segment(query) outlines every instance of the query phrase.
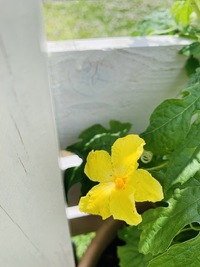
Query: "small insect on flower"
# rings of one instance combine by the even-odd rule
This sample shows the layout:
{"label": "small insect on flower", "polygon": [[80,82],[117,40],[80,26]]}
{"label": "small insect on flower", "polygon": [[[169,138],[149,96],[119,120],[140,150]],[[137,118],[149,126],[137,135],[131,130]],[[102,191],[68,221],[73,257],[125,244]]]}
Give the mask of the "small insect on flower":
{"label": "small insect on flower", "polygon": [[135,202],[141,202],[148,201],[155,202],[163,199],[163,192],[160,183],[152,177],[150,173],[142,169],[138,169],[138,163],[137,163],[143,152],[143,147],[145,144],[144,140],[137,135],[130,134],[125,137],[117,139],[114,143],[111,150],[111,155],[107,152],[103,150],[92,151],[88,154],[87,161],[84,169],[85,173],[91,180],[99,183],[90,190],[87,195],[81,198],[79,204],[79,209],[84,212],[92,214],[101,215],[104,220],[112,215],[114,219],[124,220],[128,225],[137,225],[142,221],[142,217],[136,210]]}

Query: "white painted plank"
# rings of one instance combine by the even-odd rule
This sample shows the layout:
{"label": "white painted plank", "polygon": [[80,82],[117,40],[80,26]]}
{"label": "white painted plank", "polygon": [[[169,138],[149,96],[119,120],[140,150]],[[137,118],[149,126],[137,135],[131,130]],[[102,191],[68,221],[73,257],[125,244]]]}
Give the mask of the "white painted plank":
{"label": "white painted plank", "polygon": [[39,1],[24,0],[18,1],[13,0],[7,1],[0,0],[0,124],[1,128],[0,135],[0,235],[1,239],[0,246],[0,266],[5,267],[74,267],[68,224],[66,218],[61,175],[58,165],[58,147],[52,111],[47,72],[46,57],[41,51],[42,39],[41,41],[42,32]]}
{"label": "white painted plank", "polygon": [[83,40],[79,40],[59,42],[50,42],[48,45],[50,70],[51,76],[51,86],[55,105],[57,126],[61,148],[63,148],[77,140],[79,133],[84,129],[96,123],[100,123],[106,126],[110,119],[115,119],[120,121],[133,123],[132,132],[139,133],[145,130],[148,124],[149,117],[154,108],[164,99],[176,96],[176,95],[186,81],[186,77],[184,69],[186,58],[178,53],[181,47],[191,42],[190,40],[167,36],[157,36],[153,37],[118,38]]}
{"label": "white painted plank", "polygon": [[162,46],[166,47],[170,46],[185,45],[191,43],[191,39],[183,38],[176,36],[168,36],[170,35],[165,36],[140,36],[132,38],[133,37],[122,37],[102,38],[82,39],[78,40],[58,41],[48,41],[48,49],[49,53],[63,52],[76,51],[101,50],[109,50],[126,48],[147,47],[158,47]]}

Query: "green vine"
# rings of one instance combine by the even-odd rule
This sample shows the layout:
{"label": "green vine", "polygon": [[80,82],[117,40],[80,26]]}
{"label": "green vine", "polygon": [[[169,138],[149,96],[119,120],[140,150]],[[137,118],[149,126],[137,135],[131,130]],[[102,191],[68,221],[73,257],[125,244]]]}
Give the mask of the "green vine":
{"label": "green vine", "polygon": [[[139,163],[139,167],[148,171],[161,183],[164,193],[164,199],[149,208],[145,208],[142,214],[142,222],[137,226],[127,226],[119,231],[119,236],[126,244],[118,249],[118,253],[120,260],[120,267],[140,267],[199,266],[200,236],[200,202],[199,198],[200,184],[200,70],[199,56],[200,58],[200,4],[198,0],[187,0],[183,1],[176,1],[172,8],[172,15],[175,19],[176,33],[193,38],[194,42],[190,45],[183,48],[180,53],[188,57],[188,59],[186,67],[190,76],[188,83],[177,98],[163,101],[152,113],[149,124],[146,130],[139,135],[146,141],[145,151],[150,152],[143,155]],[[92,150],[105,150],[109,153],[114,142],[120,137],[126,136],[129,132],[131,127],[130,123],[123,123],[116,121],[111,121],[109,130],[100,125],[95,125],[85,130],[80,136],[80,141],[66,149],[79,154],[83,158],[83,162],[81,166],[77,168],[65,171],[65,189],[67,194],[71,186],[80,181],[82,185],[82,194],[84,195],[96,184],[90,181],[84,173],[84,168],[88,153]]]}

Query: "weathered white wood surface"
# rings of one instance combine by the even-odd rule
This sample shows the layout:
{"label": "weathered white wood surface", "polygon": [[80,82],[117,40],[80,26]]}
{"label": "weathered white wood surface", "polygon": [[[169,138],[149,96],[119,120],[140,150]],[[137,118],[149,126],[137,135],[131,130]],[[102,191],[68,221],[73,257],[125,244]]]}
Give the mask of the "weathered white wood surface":
{"label": "weathered white wood surface", "polygon": [[101,123],[106,126],[110,119],[115,119],[120,121],[133,123],[132,131],[136,133],[141,133],[147,127],[150,114],[153,110],[163,99],[176,96],[178,92],[186,81],[184,66],[186,58],[177,53],[183,45],[190,43],[190,40],[182,39],[176,37],[162,36],[157,37],[117,38],[106,39],[79,40],[48,43],[49,59],[51,78],[51,86],[55,103],[56,119],[61,147],[64,148],[76,140],[80,132],[87,127],[95,123]]}
{"label": "weathered white wood surface", "polygon": [[46,57],[41,51],[40,45],[44,46],[40,36],[42,37],[39,1],[35,0],[8,1],[0,0],[0,128],[0,245],[0,267],[74,267],[71,245],[66,217],[60,169],[58,167],[58,148],[51,103],[50,93],[48,83]]}

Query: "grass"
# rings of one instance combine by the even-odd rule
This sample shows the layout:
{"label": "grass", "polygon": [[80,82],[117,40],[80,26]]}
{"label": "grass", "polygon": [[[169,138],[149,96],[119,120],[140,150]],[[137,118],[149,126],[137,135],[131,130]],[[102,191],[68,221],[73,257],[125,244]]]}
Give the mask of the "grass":
{"label": "grass", "polygon": [[146,0],[140,1],[142,0],[101,0],[97,1],[93,0],[88,1],[82,0],[80,1],[52,2],[44,3],[43,7],[46,35],[48,40],[64,40],[88,38],[110,37],[131,36],[133,32],[135,32],[137,28],[137,23],[143,19],[148,14],[161,7],[167,8],[171,6],[174,0],[164,0],[166,1],[156,0],[152,1]]}

